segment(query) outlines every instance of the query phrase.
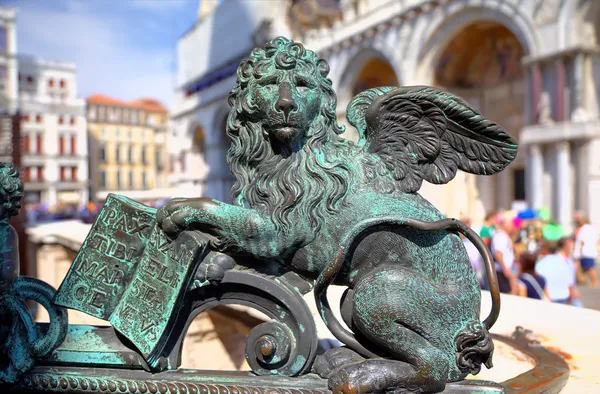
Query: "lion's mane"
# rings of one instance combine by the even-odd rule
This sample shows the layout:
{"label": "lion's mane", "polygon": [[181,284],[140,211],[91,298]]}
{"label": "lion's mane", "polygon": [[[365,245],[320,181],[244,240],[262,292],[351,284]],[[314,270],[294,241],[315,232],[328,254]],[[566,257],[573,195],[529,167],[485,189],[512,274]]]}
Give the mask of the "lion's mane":
{"label": "lion's mane", "polygon": [[[265,48],[254,49],[248,58],[244,59],[237,71],[236,84],[229,96],[229,103],[232,107],[227,120],[227,133],[232,142],[227,157],[235,182],[231,192],[233,204],[251,207],[271,216],[275,226],[287,228],[290,224],[289,215],[293,212],[302,217],[309,218],[311,226],[317,232],[328,214],[337,212],[344,201],[352,180],[352,172],[347,162],[353,146],[338,136],[345,130],[336,122],[336,99],[331,80],[327,78],[329,66],[313,52],[305,49],[302,45],[286,38],[279,37],[266,44]],[[261,120],[252,115],[257,111],[250,99],[249,92],[256,80],[278,69],[287,69],[297,68],[315,78],[324,97],[319,115],[313,122],[307,133],[307,138],[300,150],[285,152],[275,152],[263,127]]]}

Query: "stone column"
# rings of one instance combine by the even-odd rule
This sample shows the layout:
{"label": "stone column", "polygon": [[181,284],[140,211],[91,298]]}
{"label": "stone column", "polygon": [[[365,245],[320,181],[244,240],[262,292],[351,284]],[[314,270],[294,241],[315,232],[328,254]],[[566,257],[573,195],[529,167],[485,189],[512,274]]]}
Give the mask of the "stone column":
{"label": "stone column", "polygon": [[496,175],[497,181],[498,204],[497,208],[503,210],[507,210],[511,209],[512,196],[511,193],[513,189],[511,183],[514,175],[511,170],[505,170]]}
{"label": "stone column", "polygon": [[560,142],[555,145],[556,155],[556,181],[554,185],[554,190],[557,200],[557,208],[556,217],[557,221],[567,229],[571,228],[571,223],[573,207],[573,183],[571,178],[570,163],[570,146],[568,142]]}
{"label": "stone column", "polygon": [[576,179],[575,185],[575,210],[582,210],[588,214],[588,195],[587,191],[588,187],[589,172],[588,159],[589,161],[588,154],[590,144],[589,141],[584,141],[576,144],[574,148],[575,175]]}
{"label": "stone column", "polygon": [[542,76],[540,66],[537,64],[533,64],[531,70],[531,92],[530,99],[531,97],[530,106],[531,110],[529,111],[530,115],[529,124],[537,124],[539,116],[538,106],[540,101],[542,90]]}
{"label": "stone column", "polygon": [[585,54],[580,52],[576,56],[574,60],[573,73],[574,73],[573,84],[573,102],[572,106],[574,115],[584,110],[585,106],[585,94],[584,79],[585,75],[584,71],[585,65]]}
{"label": "stone column", "polygon": [[525,72],[524,79],[525,87],[523,108],[524,106],[523,119],[523,125],[527,125],[532,124],[533,114],[534,108],[529,104],[533,102],[532,95],[533,97],[532,84],[532,80],[533,80],[531,72]]}
{"label": "stone column", "polygon": [[496,182],[496,176],[476,176],[475,179],[479,195],[479,200],[481,204],[482,215],[484,216],[487,212],[498,209],[497,203]]}
{"label": "stone column", "polygon": [[537,209],[543,206],[543,154],[540,145],[531,145],[529,148],[529,153],[527,157],[527,168],[526,170],[527,186],[526,194],[528,202],[529,208]]}
{"label": "stone column", "polygon": [[554,119],[559,122],[564,121],[565,119],[565,87],[566,73],[564,61],[560,56],[555,63],[555,83],[556,89],[554,101],[555,107],[555,113]]}

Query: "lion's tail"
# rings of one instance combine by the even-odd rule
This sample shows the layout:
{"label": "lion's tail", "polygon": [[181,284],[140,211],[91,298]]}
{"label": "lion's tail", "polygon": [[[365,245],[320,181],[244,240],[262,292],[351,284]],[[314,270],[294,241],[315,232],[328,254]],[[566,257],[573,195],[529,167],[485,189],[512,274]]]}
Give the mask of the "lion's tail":
{"label": "lion's tail", "polygon": [[491,337],[485,326],[480,321],[474,321],[466,325],[464,329],[460,330],[455,337],[456,351],[456,361],[458,369],[464,373],[469,373],[475,375],[479,373],[483,363],[489,370],[493,366],[492,361],[492,357],[494,349],[494,345]]}

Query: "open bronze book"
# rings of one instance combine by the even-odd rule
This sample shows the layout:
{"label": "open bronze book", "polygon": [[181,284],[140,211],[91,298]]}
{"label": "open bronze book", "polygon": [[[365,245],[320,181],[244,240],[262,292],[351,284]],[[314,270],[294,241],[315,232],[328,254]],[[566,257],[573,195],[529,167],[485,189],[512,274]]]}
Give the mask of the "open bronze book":
{"label": "open bronze book", "polygon": [[82,246],[55,297],[55,303],[109,321],[111,325],[134,344],[151,367],[156,367],[164,340],[168,337],[170,323],[176,318],[178,305],[193,275],[193,269],[206,252],[206,243],[201,234],[194,232],[184,232],[170,243],[155,222],[156,210],[122,196],[111,194]]}

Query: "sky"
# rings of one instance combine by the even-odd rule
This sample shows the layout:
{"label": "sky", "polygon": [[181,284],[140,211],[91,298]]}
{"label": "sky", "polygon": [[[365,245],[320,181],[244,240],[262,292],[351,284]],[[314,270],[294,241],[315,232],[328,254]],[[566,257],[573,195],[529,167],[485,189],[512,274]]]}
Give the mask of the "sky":
{"label": "sky", "polygon": [[17,43],[18,53],[36,56],[45,59],[75,63],[77,70],[78,96],[84,98],[93,94],[103,94],[122,100],[131,100],[143,97],[153,97],[171,108],[175,83],[176,57],[176,40],[195,23],[199,0],[0,0],[1,7],[17,8]]}

